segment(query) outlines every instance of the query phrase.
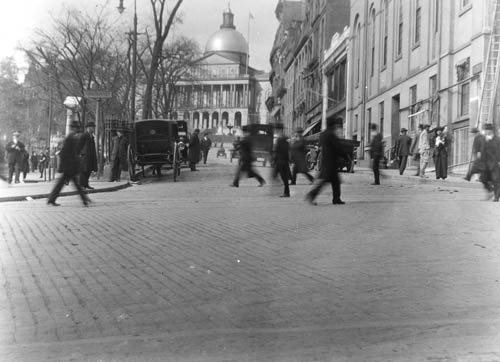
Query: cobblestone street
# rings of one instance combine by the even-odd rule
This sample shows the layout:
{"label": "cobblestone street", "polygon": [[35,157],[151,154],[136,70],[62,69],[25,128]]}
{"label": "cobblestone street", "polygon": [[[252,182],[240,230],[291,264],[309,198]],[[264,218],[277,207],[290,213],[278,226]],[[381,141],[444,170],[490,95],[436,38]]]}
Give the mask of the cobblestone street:
{"label": "cobblestone street", "polygon": [[256,179],[242,179],[239,189],[229,187],[236,164],[212,159],[197,172],[182,171],[180,181],[173,183],[170,174],[120,191],[92,195],[93,205],[85,209],[76,195],[61,198],[62,207],[48,207],[45,200],[0,203],[0,361],[280,361],[287,362],[330,361],[500,361],[500,204],[485,200],[479,184],[466,187],[448,182],[421,182],[417,179],[382,179],[383,186],[371,186],[371,175],[365,173],[343,174],[342,193],[346,206],[331,205],[331,189],[325,188],[314,207],[303,201],[310,186],[301,175],[289,199],[279,198],[283,187],[270,177],[271,168],[258,168],[269,183],[258,189]]}

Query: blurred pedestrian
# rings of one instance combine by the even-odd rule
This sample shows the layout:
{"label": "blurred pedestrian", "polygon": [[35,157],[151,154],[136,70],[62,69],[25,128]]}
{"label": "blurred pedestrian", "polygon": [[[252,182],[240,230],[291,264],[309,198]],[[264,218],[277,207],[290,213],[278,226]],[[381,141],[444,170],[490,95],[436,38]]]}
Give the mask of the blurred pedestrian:
{"label": "blurred pedestrian", "polygon": [[41,152],[39,163],[39,166],[40,178],[43,178],[45,170],[48,166],[50,158],[49,153],[49,149],[47,148],[46,150]]}
{"label": "blurred pedestrian", "polygon": [[128,147],[129,143],[127,138],[124,133],[124,129],[117,129],[116,132],[116,136],[113,137],[112,141],[112,148],[110,157],[110,161],[112,166],[111,173],[111,182],[117,182],[121,181],[121,171],[127,171],[128,167],[128,162],[127,157]]}
{"label": "blurred pedestrian", "polygon": [[30,157],[31,169],[32,174],[38,170],[38,163],[39,161],[38,156],[35,151],[32,151],[32,153]]}
{"label": "blurred pedestrian", "polygon": [[420,134],[419,139],[418,149],[420,154],[420,178],[426,178],[425,171],[429,161],[430,153],[429,130],[430,126],[427,124],[423,126],[423,129]]}
{"label": "blurred pedestrian", "polygon": [[60,159],[58,171],[62,173],[48,199],[47,203],[54,206],[61,206],[56,201],[64,185],[71,180],[74,184],[85,206],[87,206],[90,200],[81,186],[77,177],[80,169],[79,148],[79,140],[76,134],[79,126],[77,121],[70,122],[70,131],[66,137],[59,154]]}
{"label": "blurred pedestrian", "polygon": [[436,179],[443,179],[443,180],[447,178],[448,158],[448,154],[447,150],[448,146],[448,142],[447,139],[443,133],[443,127],[437,127],[436,130],[435,145],[433,157],[435,166]]}
{"label": "blurred pedestrian", "polygon": [[481,154],[481,158],[484,162],[484,169],[481,178],[483,184],[487,192],[489,193],[493,192],[493,201],[498,203],[500,196],[500,139],[494,132],[493,124],[484,124],[484,130],[485,140]]}
{"label": "blurred pedestrian", "polygon": [[383,157],[384,153],[384,149],[383,138],[380,132],[378,132],[377,125],[372,123],[370,127],[371,129],[370,156],[372,160],[372,166],[374,177],[374,181],[371,185],[380,185],[380,162]]}
{"label": "blurred pedestrian", "polygon": [[276,127],[275,129],[277,137],[274,153],[274,166],[273,177],[275,178],[279,175],[284,186],[284,190],[282,195],[279,197],[290,197],[289,183],[290,177],[290,171],[289,166],[290,162],[289,157],[289,144],[287,138],[284,136],[282,127]]}
{"label": "blurred pedestrian", "polygon": [[485,139],[484,135],[480,132],[478,128],[474,127],[470,131],[475,135],[473,140],[472,149],[471,161],[469,165],[468,171],[464,179],[470,182],[472,175],[476,174],[480,174],[484,169],[484,164],[481,158],[481,153],[484,146]]}
{"label": "blurred pedestrian", "polygon": [[342,119],[329,119],[327,122],[327,129],[321,133],[320,137],[321,157],[322,165],[319,176],[319,181],[306,196],[306,200],[311,204],[316,205],[315,200],[323,187],[328,183],[331,183],[333,194],[332,204],[345,204],[345,202],[341,200],[341,185],[340,177],[338,173],[338,159],[341,157],[346,157],[345,152],[341,147],[337,133],[340,133],[342,125]]}
{"label": "blurred pedestrian", "polygon": [[412,140],[407,134],[407,128],[401,128],[400,133],[401,133],[396,142],[395,149],[396,155],[399,160],[399,172],[402,176],[407,166],[408,157],[410,154],[410,148]]}
{"label": "blurred pedestrian", "polygon": [[291,159],[292,165],[291,186],[296,184],[297,175],[300,173],[304,174],[311,184],[312,182],[313,184],[314,178],[311,174],[310,175],[306,160],[307,150],[307,145],[305,140],[302,134],[303,130],[299,128],[296,130],[295,139],[291,146]]}
{"label": "blurred pedestrian", "polygon": [[235,140],[234,146],[236,147],[234,152],[239,152],[239,160],[237,170],[233,182],[231,186],[235,187],[239,187],[239,182],[242,171],[246,173],[248,178],[257,178],[259,183],[259,187],[261,187],[265,184],[265,180],[254,170],[252,164],[255,158],[253,154],[249,131],[247,126],[242,126],[243,138],[239,138],[237,142]]}
{"label": "blurred pedestrian", "polygon": [[80,151],[81,168],[80,173],[80,183],[83,188],[95,189],[89,185],[89,179],[92,172],[96,172],[98,170],[97,157],[95,138],[95,122],[89,122],[86,127],[86,131],[82,135],[79,143]]}
{"label": "blurred pedestrian", "polygon": [[199,129],[195,129],[189,140],[189,148],[188,152],[189,164],[191,171],[199,171],[196,169],[196,165],[200,160],[201,147],[200,143],[199,136],[198,137],[200,131]]}
{"label": "blurred pedestrian", "polygon": [[30,157],[29,152],[25,149],[24,148],[21,152],[21,164],[20,171],[22,174],[22,178],[23,182],[25,181],[28,173],[29,173],[30,169],[30,160],[29,162]]}
{"label": "blurred pedestrian", "polygon": [[201,141],[201,148],[203,159],[203,163],[206,164],[209,150],[210,150],[212,143],[211,139],[209,138],[207,133],[204,133],[204,136],[202,140]]}
{"label": "blurred pedestrian", "polygon": [[8,173],[8,183],[11,184],[13,176],[15,175],[14,183],[20,183],[20,174],[21,168],[23,161],[23,152],[25,149],[25,145],[21,142],[19,140],[20,133],[16,131],[17,132],[13,132],[12,140],[8,142],[5,148],[7,153]]}
{"label": "blurred pedestrian", "polygon": [[412,156],[412,160],[416,163],[417,170],[415,176],[419,176],[420,174],[420,158],[419,145],[419,141],[420,135],[423,130],[424,126],[420,123],[417,128],[417,132],[415,136],[412,140],[412,142],[410,146],[410,155]]}

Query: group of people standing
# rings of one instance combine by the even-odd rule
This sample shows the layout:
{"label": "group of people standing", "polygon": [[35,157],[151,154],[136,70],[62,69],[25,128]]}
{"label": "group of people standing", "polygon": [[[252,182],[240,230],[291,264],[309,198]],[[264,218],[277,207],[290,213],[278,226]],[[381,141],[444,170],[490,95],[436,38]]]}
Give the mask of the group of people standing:
{"label": "group of people standing", "polygon": [[42,178],[45,170],[49,165],[50,158],[48,149],[39,155],[38,156],[34,150],[31,155],[30,155],[24,143],[19,140],[20,133],[16,131],[12,136],[12,140],[8,142],[5,148],[8,167],[8,183],[11,184],[13,183],[18,184],[25,181],[28,173],[40,171],[40,178]]}
{"label": "group of people standing", "polygon": [[[400,134],[395,143],[394,150],[394,154],[397,159],[398,164],[399,174],[403,175],[408,164],[409,157],[411,156],[417,167],[416,177],[427,178],[426,172],[431,156],[434,162],[436,179],[446,179],[448,166],[448,151],[451,141],[448,135],[446,127],[437,127],[430,131],[430,125],[424,125],[420,124],[413,139],[407,135],[408,130],[401,127]],[[374,181],[373,185],[380,185],[380,163],[384,156],[384,143],[382,135],[377,131],[377,125],[371,124],[371,130],[370,154],[372,161],[372,165],[374,176]]]}

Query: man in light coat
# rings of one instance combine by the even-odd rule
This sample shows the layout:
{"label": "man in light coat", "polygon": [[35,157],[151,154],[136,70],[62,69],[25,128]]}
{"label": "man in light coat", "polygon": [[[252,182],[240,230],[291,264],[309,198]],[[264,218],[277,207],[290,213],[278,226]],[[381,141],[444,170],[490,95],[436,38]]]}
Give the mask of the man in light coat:
{"label": "man in light coat", "polygon": [[420,178],[428,178],[425,175],[425,171],[429,161],[430,153],[430,148],[431,150],[429,139],[429,127],[431,127],[427,124],[423,126],[423,131],[420,133],[418,149],[420,154]]}

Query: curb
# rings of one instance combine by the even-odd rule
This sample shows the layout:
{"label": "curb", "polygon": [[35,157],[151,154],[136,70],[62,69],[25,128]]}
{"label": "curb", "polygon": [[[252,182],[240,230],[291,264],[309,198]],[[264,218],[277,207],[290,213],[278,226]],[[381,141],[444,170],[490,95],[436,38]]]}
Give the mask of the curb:
{"label": "curb", "polygon": [[[27,195],[0,197],[0,202],[8,202],[27,201],[28,196],[32,199],[39,199],[48,198],[50,195],[50,193],[44,193],[46,194]],[[112,192],[127,188],[131,186],[130,182],[128,182],[123,184],[115,186],[97,189],[90,190],[86,190],[86,194],[90,194],[108,192]],[[69,196],[78,195],[78,191],[74,190],[76,191],[71,191],[61,192],[59,196],[61,197],[65,196]]]}

